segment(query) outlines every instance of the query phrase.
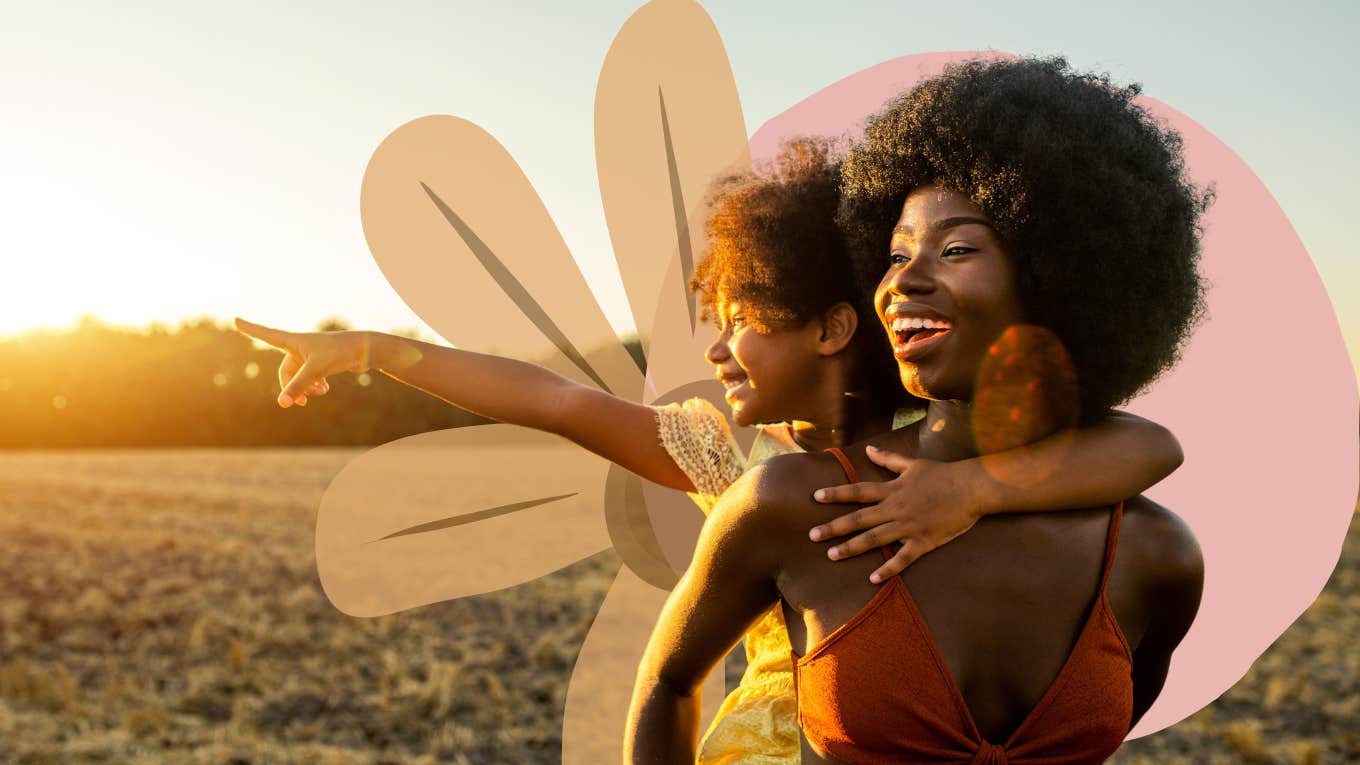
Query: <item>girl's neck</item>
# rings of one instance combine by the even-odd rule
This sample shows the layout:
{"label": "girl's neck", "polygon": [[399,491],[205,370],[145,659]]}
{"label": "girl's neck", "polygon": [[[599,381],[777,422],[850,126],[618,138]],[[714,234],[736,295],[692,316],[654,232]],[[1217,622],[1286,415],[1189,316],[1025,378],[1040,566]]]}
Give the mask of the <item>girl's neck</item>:
{"label": "girl's neck", "polygon": [[819,451],[832,447],[841,447],[892,429],[893,409],[877,405],[859,396],[845,394],[840,396],[836,406],[829,407],[822,413],[810,420],[793,421],[789,424],[792,437],[797,445],[809,452]]}

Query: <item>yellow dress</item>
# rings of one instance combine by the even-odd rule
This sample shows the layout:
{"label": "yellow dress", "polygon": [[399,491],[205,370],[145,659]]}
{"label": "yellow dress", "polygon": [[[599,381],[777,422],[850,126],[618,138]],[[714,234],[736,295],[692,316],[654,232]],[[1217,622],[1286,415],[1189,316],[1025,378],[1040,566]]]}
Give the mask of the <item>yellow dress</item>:
{"label": "yellow dress", "polygon": [[[700,743],[696,765],[797,765],[801,759],[801,743],[796,718],[790,643],[780,604],[773,606],[748,631],[745,637],[746,669],[737,688],[727,696]],[[749,455],[743,456],[724,415],[708,401],[697,398],[657,408],[658,431],[662,444],[699,491],[689,495],[708,514],[720,494],[750,467],[777,455],[804,451],[794,440],[790,428],[784,424],[760,427]],[[921,418],[923,411],[904,409],[896,413],[892,427],[901,428]]]}

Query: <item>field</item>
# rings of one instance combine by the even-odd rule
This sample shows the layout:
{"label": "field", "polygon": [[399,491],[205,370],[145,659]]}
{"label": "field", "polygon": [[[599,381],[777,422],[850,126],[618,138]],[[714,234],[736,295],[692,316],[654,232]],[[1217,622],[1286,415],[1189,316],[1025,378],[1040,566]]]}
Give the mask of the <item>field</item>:
{"label": "field", "polygon": [[[561,714],[570,667],[618,562],[608,551],[546,578],[509,590],[372,620],[346,617],[327,603],[316,577],[312,544],[316,502],[331,477],[355,452],[351,450],[187,450],[0,453],[0,763],[354,763],[556,763],[559,759]],[[1353,525],[1341,563],[1321,597],[1236,686],[1209,708],[1167,731],[1126,745],[1112,761],[1121,765],[1152,763],[1341,763],[1360,759],[1360,528]]]}

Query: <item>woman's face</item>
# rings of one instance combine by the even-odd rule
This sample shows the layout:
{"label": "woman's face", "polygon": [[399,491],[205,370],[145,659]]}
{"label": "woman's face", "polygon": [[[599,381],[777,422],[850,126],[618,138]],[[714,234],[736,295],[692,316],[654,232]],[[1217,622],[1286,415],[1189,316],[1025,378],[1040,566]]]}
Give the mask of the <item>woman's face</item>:
{"label": "woman's face", "polygon": [[716,304],[720,334],[705,352],[705,357],[715,370],[715,375],[725,388],[725,400],[731,408],[734,423],[745,426],[806,418],[811,386],[807,383],[813,377],[818,356],[816,350],[820,322],[812,321],[791,327],[760,331],[750,324],[749,307],[739,302],[720,298]]}
{"label": "woman's face", "polygon": [[876,292],[875,306],[891,340],[904,387],[916,396],[936,400],[971,400],[982,360],[1007,327],[1022,322],[1022,311],[1015,291],[1013,266],[989,220],[966,196],[931,185],[915,189],[907,197],[890,243],[890,264]]}

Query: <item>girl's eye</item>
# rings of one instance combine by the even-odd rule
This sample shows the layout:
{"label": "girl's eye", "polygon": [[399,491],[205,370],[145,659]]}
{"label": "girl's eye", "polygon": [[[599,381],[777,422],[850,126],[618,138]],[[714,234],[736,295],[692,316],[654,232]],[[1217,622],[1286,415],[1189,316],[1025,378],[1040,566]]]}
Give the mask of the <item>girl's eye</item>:
{"label": "girl's eye", "polygon": [[974,248],[963,246],[953,246],[946,249],[942,254],[944,256],[954,256],[966,254],[975,251]]}
{"label": "girl's eye", "polygon": [[734,316],[729,320],[729,325],[735,328],[736,327],[745,324],[745,316]]}
{"label": "girl's eye", "polygon": [[892,265],[902,265],[908,263],[910,260],[910,255],[901,251],[892,251],[889,256],[889,260]]}

